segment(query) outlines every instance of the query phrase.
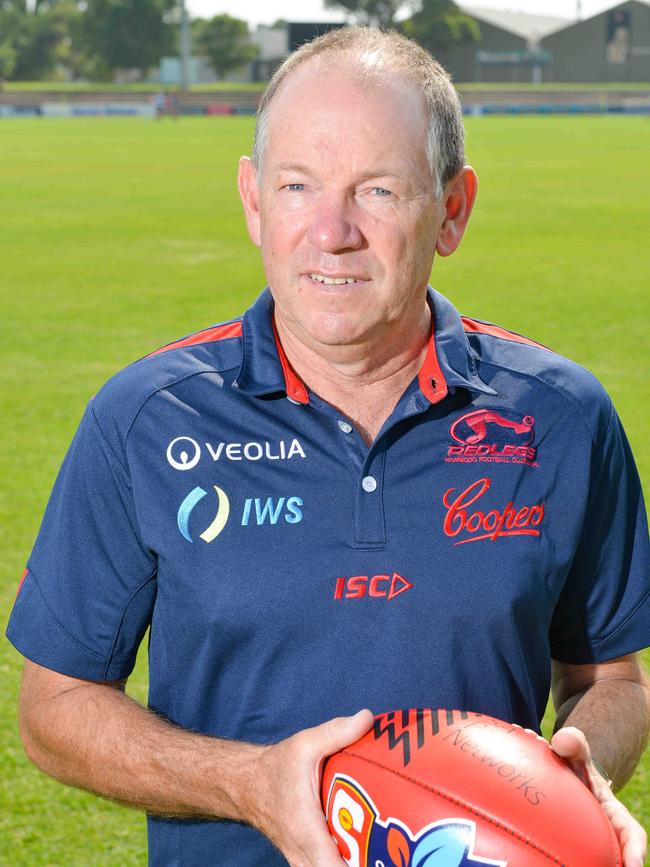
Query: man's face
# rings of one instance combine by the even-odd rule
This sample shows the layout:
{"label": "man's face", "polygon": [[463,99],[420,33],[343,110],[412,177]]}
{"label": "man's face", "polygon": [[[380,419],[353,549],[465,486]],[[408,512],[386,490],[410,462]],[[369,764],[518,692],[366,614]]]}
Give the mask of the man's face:
{"label": "man's face", "polygon": [[413,86],[399,79],[358,85],[349,71],[325,71],[308,63],[284,83],[270,106],[267,144],[259,179],[255,179],[252,164],[243,160],[241,172],[250,174],[249,195],[243,194],[251,238],[261,247],[266,276],[276,302],[276,317],[298,340],[314,349],[324,346],[354,345],[379,340],[408,323],[422,320],[426,286],[445,209],[434,197],[435,182],[427,158],[424,102]]}

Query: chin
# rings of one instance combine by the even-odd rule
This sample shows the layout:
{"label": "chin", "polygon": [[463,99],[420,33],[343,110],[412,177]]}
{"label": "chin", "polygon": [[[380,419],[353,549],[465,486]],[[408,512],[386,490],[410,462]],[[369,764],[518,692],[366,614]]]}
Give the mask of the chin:
{"label": "chin", "polygon": [[365,329],[361,328],[358,320],[352,320],[348,317],[330,316],[322,317],[307,330],[313,340],[323,345],[334,346],[352,345],[362,341]]}

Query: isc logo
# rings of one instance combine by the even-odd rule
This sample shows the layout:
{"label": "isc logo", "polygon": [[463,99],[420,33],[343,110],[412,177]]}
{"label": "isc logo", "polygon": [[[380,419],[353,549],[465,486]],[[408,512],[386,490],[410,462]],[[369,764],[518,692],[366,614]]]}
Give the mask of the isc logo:
{"label": "isc logo", "polygon": [[334,595],[334,599],[360,599],[366,596],[373,598],[385,598],[390,600],[411,588],[414,584],[395,571],[392,575],[386,574],[377,574],[372,576],[364,575],[337,578]]}

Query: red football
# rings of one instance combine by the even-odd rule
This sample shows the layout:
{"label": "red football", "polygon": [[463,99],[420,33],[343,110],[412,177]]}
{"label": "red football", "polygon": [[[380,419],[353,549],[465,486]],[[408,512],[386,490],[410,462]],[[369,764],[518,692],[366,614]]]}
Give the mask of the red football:
{"label": "red football", "polygon": [[567,867],[620,867],[622,860],[619,846],[609,822],[594,796],[540,736],[523,728],[472,712],[412,709],[376,716],[373,729],[357,742],[328,759],[323,774],[322,797],[328,825],[344,859],[350,867]]}

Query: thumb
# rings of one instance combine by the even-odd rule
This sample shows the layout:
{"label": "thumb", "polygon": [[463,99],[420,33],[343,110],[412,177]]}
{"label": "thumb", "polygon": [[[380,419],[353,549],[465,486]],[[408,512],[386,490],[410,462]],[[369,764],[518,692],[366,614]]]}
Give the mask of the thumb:
{"label": "thumb", "polygon": [[357,741],[371,728],[374,718],[372,712],[366,708],[351,716],[334,718],[318,727],[318,732],[321,737],[322,755],[330,755]]}
{"label": "thumb", "polygon": [[571,762],[582,762],[587,763],[590,758],[590,753],[587,741],[582,731],[574,727],[570,726],[559,729],[553,736],[551,740],[551,748],[560,756]]}

